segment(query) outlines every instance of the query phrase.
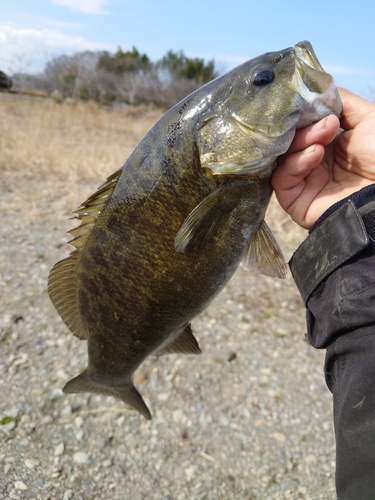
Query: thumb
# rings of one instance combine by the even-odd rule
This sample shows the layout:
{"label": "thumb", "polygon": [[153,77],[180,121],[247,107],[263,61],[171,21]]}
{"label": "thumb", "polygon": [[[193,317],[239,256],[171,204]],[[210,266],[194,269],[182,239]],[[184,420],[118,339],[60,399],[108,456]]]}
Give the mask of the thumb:
{"label": "thumb", "polygon": [[374,113],[375,104],[368,101],[354,94],[343,88],[340,87],[338,88],[343,105],[343,115],[341,121],[341,127],[345,130],[351,130],[362,121],[369,115]]}

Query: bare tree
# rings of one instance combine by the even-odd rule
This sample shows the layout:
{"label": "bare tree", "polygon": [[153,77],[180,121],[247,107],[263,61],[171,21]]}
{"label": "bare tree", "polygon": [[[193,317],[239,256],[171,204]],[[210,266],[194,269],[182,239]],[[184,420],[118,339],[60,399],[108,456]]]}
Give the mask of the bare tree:
{"label": "bare tree", "polygon": [[200,59],[192,59],[185,56],[182,51],[176,53],[169,51],[165,57],[155,63],[151,62],[146,54],[141,54],[134,46],[131,51],[124,52],[120,47],[114,55],[107,52],[80,52],[70,56],[66,55],[55,56],[47,62],[43,73],[36,75],[27,74],[26,69],[30,63],[26,56],[17,58],[12,67],[18,70],[13,72],[15,87],[19,89],[30,88],[43,90],[49,93],[57,91],[57,95],[63,98],[87,99],[94,99],[100,102],[109,104],[115,101],[124,101],[130,105],[135,105],[152,103],[168,108],[196,89],[199,85],[215,76],[214,65],[213,61],[206,63]]}
{"label": "bare tree", "polygon": [[19,91],[27,89],[27,81],[29,74],[29,70],[32,64],[32,60],[29,54],[24,53],[20,53],[13,56],[12,60],[9,62],[10,72],[12,76],[13,86],[14,89]]}
{"label": "bare tree", "polygon": [[99,54],[95,52],[86,51],[74,54],[73,56],[68,56],[64,55],[55,57],[47,63],[44,73],[45,77],[49,84],[51,90],[58,90],[65,97],[69,97],[78,98],[83,88],[89,89],[92,80],[95,79],[96,69]]}

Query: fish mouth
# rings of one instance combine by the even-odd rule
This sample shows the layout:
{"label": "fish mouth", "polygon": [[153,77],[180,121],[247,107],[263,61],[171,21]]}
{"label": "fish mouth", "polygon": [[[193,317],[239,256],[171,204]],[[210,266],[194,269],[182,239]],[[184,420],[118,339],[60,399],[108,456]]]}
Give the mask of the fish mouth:
{"label": "fish mouth", "polygon": [[302,61],[309,66],[319,71],[325,72],[317,57],[310,42],[304,41],[296,44],[293,50],[294,50],[298,60]]}
{"label": "fish mouth", "polygon": [[340,117],[342,114],[342,102],[332,76],[325,72],[316,55],[311,44],[307,40],[299,43],[291,50],[290,56],[294,59],[295,67],[291,80],[291,84],[294,88],[308,104],[305,110],[301,113],[300,118],[297,124],[297,128],[302,128],[330,114],[334,114]]}

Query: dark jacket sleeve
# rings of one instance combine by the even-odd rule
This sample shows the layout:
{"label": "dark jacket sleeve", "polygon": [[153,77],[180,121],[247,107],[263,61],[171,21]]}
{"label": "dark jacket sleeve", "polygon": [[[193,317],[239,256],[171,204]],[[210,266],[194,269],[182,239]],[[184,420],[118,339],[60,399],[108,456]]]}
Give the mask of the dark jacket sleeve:
{"label": "dark jacket sleeve", "polygon": [[375,185],[371,185],[339,203],[326,212],[314,226],[309,236],[296,251],[290,263],[292,273],[306,306],[308,339],[315,348],[326,348],[325,372],[326,382],[333,395],[336,444],[336,487],[339,500],[375,500]]}

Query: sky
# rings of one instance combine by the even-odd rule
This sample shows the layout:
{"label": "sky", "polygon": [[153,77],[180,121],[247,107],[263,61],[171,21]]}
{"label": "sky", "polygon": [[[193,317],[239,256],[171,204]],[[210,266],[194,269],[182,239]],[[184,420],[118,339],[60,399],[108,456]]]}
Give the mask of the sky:
{"label": "sky", "polygon": [[363,96],[375,100],[375,2],[371,0],[316,0],[312,1],[276,0],[86,0],[0,0],[0,69],[10,74],[19,71],[33,73],[42,71],[47,61],[56,56],[63,54],[69,55],[86,50],[107,50],[114,53],[119,45],[125,51],[135,46],[141,53],[146,53],[152,61],[158,60],[170,50],[176,51],[183,50],[188,57],[197,57],[215,61],[216,68],[222,73],[249,59],[265,52],[284,49],[304,40],[310,40],[324,69],[333,75],[337,84]]}

